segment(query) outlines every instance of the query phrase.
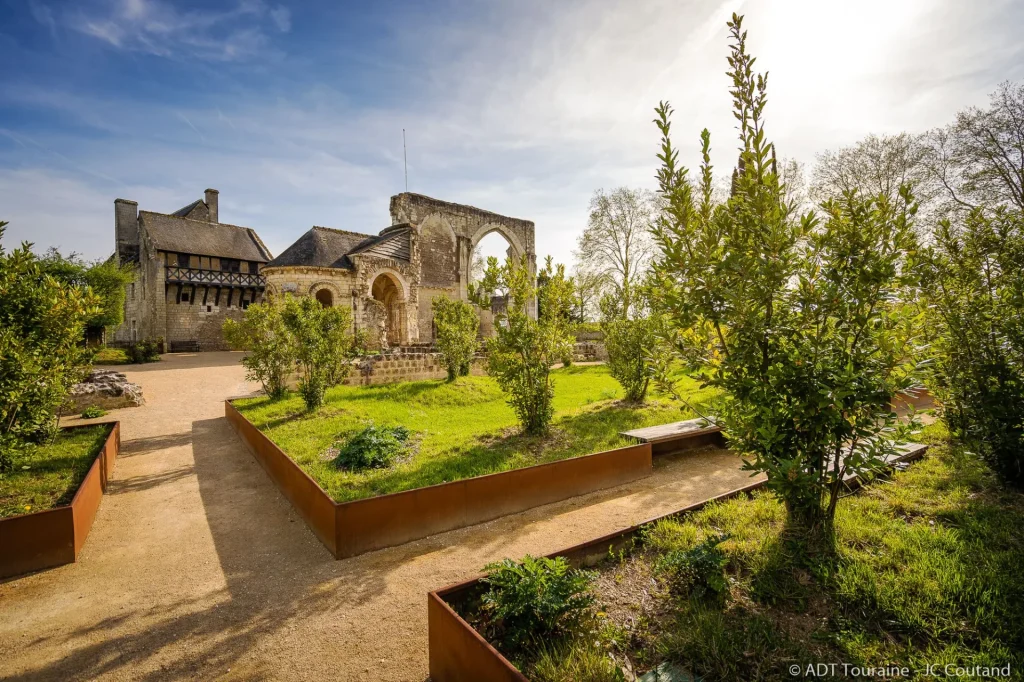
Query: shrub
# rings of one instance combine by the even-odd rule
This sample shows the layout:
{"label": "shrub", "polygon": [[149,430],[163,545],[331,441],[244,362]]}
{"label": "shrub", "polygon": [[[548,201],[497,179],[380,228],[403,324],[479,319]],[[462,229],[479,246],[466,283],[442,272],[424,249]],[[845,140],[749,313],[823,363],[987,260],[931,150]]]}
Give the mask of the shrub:
{"label": "shrub", "polygon": [[351,313],[349,309],[340,307],[323,307],[315,298],[305,297],[298,299],[287,297],[283,305],[282,316],[284,325],[291,337],[300,374],[299,391],[308,410],[314,410],[322,406],[326,389],[341,382],[347,374],[353,342]]}
{"label": "shrub", "polygon": [[477,313],[470,304],[443,296],[433,298],[432,307],[437,331],[435,341],[447,371],[447,380],[452,381],[458,376],[468,376],[470,369],[470,365],[478,345],[477,336],[479,321]]}
{"label": "shrub", "polygon": [[91,406],[84,409],[81,413],[81,418],[86,419],[93,419],[105,416],[108,412],[97,406]]}
{"label": "shrub", "polygon": [[783,499],[793,525],[830,539],[837,504],[848,474],[868,475],[880,468],[907,434],[889,407],[890,396],[913,387],[919,368],[911,361],[917,343],[915,321],[898,302],[916,297],[918,248],[913,225],[914,202],[905,187],[898,202],[852,194],[822,205],[823,220],[812,213],[796,216],[776,168],[774,147],[764,136],[767,77],[753,73],[739,15],[729,22],[733,42],[729,65],[741,150],[730,199],[722,205],[714,205],[709,132],[703,131],[701,177],[695,188],[680,165],[670,137],[671,107],[663,101],[657,109],[657,122],[662,134],[660,189],[666,205],[654,231],[659,250],[652,292],[672,331],[667,340],[708,385],[724,390],[718,414],[732,446],[747,458],[746,468],[767,474],[767,486]]}
{"label": "shrub", "polygon": [[481,612],[489,638],[499,641],[511,652],[522,652],[528,644],[551,643],[578,632],[595,599],[589,590],[595,576],[592,572],[572,568],[564,558],[535,558],[527,554],[520,563],[509,559],[489,565],[484,569],[491,574],[482,580],[489,588],[482,598]]}
{"label": "shrub", "polygon": [[354,471],[358,471],[370,468],[384,468],[389,466],[406,451],[410,434],[406,428],[401,426],[391,427],[378,427],[372,423],[347,440],[344,444],[336,443],[338,454],[333,461],[336,467]]}
{"label": "shrub", "polygon": [[489,259],[485,281],[494,282],[508,292],[509,301],[505,318],[496,325],[496,336],[489,340],[488,371],[505,393],[526,433],[532,434],[545,433],[552,417],[553,389],[550,380],[550,367],[570,353],[573,339],[567,322],[560,314],[565,308],[560,302],[571,297],[571,282],[564,277],[564,266],[559,265],[549,278],[545,288],[546,305],[540,319],[532,319],[527,308],[536,297],[537,290],[525,259],[519,262],[510,257],[503,266],[498,266],[496,259]]}
{"label": "shrub", "polygon": [[1020,212],[1001,209],[988,214],[978,208],[958,224],[941,222],[929,253],[925,280],[932,328],[937,334],[936,392],[945,407],[945,418],[954,435],[974,448],[1005,481],[1024,488],[1024,273],[1024,219]]}
{"label": "shrub", "polygon": [[728,535],[714,535],[692,548],[671,550],[660,556],[655,565],[655,571],[666,578],[674,592],[699,598],[706,596],[722,597],[728,590],[728,582],[723,572],[728,560],[718,545],[728,539]]}
{"label": "shrub", "polygon": [[249,351],[247,355],[240,361],[247,371],[246,380],[260,382],[266,395],[272,399],[283,397],[287,391],[286,384],[289,373],[295,368],[296,354],[293,338],[284,322],[282,304],[275,302],[251,304],[246,310],[241,321],[227,320],[223,328],[226,339],[233,349]]}
{"label": "shrub", "polygon": [[125,364],[129,362],[126,349],[105,347],[97,351],[93,358],[93,364]]}
{"label": "shrub", "polygon": [[640,317],[636,319],[609,320],[603,325],[604,329],[609,371],[624,389],[626,401],[644,402],[652,376],[650,360],[655,348],[655,320],[650,317]]}
{"label": "shrub", "polygon": [[136,364],[141,364],[159,361],[160,359],[159,347],[156,341],[148,340],[132,343],[126,348],[125,352],[129,362]]}
{"label": "shrub", "polygon": [[[39,441],[57,429],[57,414],[71,387],[81,379],[87,370],[92,353],[81,343],[87,321],[99,312],[99,299],[88,289],[65,284],[45,273],[29,243],[7,253],[0,244],[0,438],[6,443],[28,439]],[[0,241],[3,236],[5,223],[0,222]]]}

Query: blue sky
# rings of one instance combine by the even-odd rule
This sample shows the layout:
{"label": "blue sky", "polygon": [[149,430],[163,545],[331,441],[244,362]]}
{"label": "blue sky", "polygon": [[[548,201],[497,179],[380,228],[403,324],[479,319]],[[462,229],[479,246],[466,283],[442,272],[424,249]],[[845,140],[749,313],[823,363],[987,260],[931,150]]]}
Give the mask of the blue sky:
{"label": "blue sky", "polygon": [[676,110],[675,129],[688,163],[693,165],[700,128],[711,129],[714,159],[723,176],[731,170],[735,145],[725,74],[726,19],[731,11],[745,12],[758,67],[770,70],[768,132],[782,154],[812,166],[815,154],[875,132],[921,131],[945,123],[966,105],[983,105],[998,81],[1024,79],[1024,3],[998,0],[975,3],[949,0],[866,0],[857,3],[816,0],[754,0],[722,4],[700,0],[388,2],[88,0],[73,2],[0,0],[0,219],[11,222],[5,242],[28,240],[97,258],[113,251],[113,199],[136,199],[145,210],[172,211],[200,197],[207,186],[220,189],[221,221],[254,227],[276,255],[313,224],[374,233],[388,225],[388,198],[403,189],[402,128],[407,129],[409,190],[536,221],[538,252],[569,263],[593,190],[624,185],[653,187],[657,135],[650,118],[659,99],[670,99]]}

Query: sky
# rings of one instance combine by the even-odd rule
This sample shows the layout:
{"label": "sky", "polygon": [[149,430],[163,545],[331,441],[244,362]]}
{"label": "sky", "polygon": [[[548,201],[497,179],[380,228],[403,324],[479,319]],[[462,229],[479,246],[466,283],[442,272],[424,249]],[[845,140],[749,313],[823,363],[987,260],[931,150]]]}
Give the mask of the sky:
{"label": "sky", "polygon": [[113,201],[118,197],[138,201],[141,209],[168,213],[201,197],[208,186],[220,190],[220,221],[254,228],[275,255],[315,224],[373,234],[389,225],[388,197],[405,189],[402,131],[406,129],[408,190],[535,221],[537,253],[569,264],[595,189],[623,186],[654,188],[658,140],[652,109],[664,98],[674,106],[673,130],[684,164],[696,166],[700,130],[710,129],[716,173],[730,174],[737,144],[728,91],[726,21],[733,11],[745,14],[749,49],[769,76],[766,132],[782,155],[812,166],[817,153],[852,143],[869,133],[917,132],[948,123],[965,106],[983,106],[999,81],[1024,79],[1024,2],[1005,0],[842,0],[755,0],[720,3],[701,0],[558,0],[395,2],[252,0],[173,2],[166,0],[0,0],[0,219],[10,222],[5,245],[29,239],[40,252],[51,245],[92,258],[107,257],[114,248]]}

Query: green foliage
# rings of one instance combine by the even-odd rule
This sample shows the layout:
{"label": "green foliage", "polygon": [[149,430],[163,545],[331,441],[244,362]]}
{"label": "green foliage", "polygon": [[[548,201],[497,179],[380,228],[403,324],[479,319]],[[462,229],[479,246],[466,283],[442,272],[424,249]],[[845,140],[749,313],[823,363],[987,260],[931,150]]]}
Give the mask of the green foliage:
{"label": "green foliage", "polygon": [[626,678],[622,671],[601,647],[595,646],[589,642],[573,642],[573,643],[547,647],[543,647],[534,664],[530,679],[536,682],[625,682]]}
{"label": "green foliage", "polygon": [[536,647],[538,643],[550,643],[571,635],[579,631],[594,602],[590,589],[594,576],[592,572],[572,568],[564,558],[535,558],[527,554],[520,563],[509,559],[484,567],[489,575],[482,580],[488,587],[482,598],[480,615],[483,620],[483,628],[490,639],[501,642],[504,651],[518,653],[530,646]]}
{"label": "green foliage", "polygon": [[247,355],[240,361],[247,371],[246,380],[260,382],[266,395],[273,399],[279,399],[287,393],[286,383],[289,374],[295,369],[296,357],[295,341],[284,321],[284,304],[276,301],[270,301],[265,303],[253,304],[246,309],[242,321],[226,320],[223,327],[225,338],[233,349],[249,351]]}
{"label": "green foliage", "polygon": [[126,364],[130,362],[126,350],[122,348],[103,347],[98,350],[93,357],[93,363],[100,365],[111,365]]}
{"label": "green foliage", "polygon": [[97,406],[91,406],[84,409],[81,413],[81,419],[93,419],[105,416],[108,412]]}
{"label": "green foliage", "polygon": [[449,381],[454,381],[455,377],[468,375],[473,357],[478,345],[477,338],[479,319],[473,306],[465,302],[451,299],[445,296],[436,296],[432,302],[433,315],[436,326],[436,336],[435,341],[447,371]]}
{"label": "green foliage", "polygon": [[128,362],[135,364],[143,364],[152,362],[156,362],[160,360],[159,346],[157,342],[152,340],[145,340],[143,341],[133,342],[125,348],[125,352]]}
{"label": "green foliage", "polygon": [[547,305],[539,319],[533,319],[527,310],[537,294],[526,260],[518,261],[510,257],[500,268],[496,260],[490,259],[484,279],[507,291],[510,300],[505,318],[496,325],[496,336],[489,340],[489,372],[505,392],[526,433],[535,434],[546,432],[552,416],[553,388],[550,379],[550,367],[572,353],[573,338],[568,320],[561,313],[569,307],[572,294],[572,283],[565,276],[564,267],[560,265],[550,271],[545,289]]}
{"label": "green foliage", "polygon": [[935,233],[934,243],[928,252],[928,267],[924,278],[928,301],[930,328],[935,335],[937,357],[935,390],[945,407],[945,417],[955,435],[973,447],[1007,482],[1024,488],[1024,219],[1020,211],[999,209],[988,214],[977,208],[961,222],[943,221]]}
{"label": "green foliage", "polygon": [[335,467],[355,471],[371,468],[384,468],[390,466],[395,460],[406,452],[410,433],[404,426],[380,427],[372,423],[342,443],[335,443],[338,453],[334,460]]}
{"label": "green foliage", "polygon": [[[91,354],[82,343],[86,322],[99,314],[99,299],[91,290],[68,285],[47,274],[39,260],[26,243],[8,253],[0,246],[0,437],[6,441],[32,439],[37,441],[52,433],[57,425],[57,414],[71,387],[83,377],[89,365]],[[3,236],[5,223],[0,223],[0,240]]]}
{"label": "green foliage", "polygon": [[642,403],[646,397],[652,376],[650,361],[656,345],[656,319],[650,316],[633,319],[616,319],[606,320],[602,326],[605,336],[604,341],[608,356],[608,365],[612,374],[622,386],[627,401]]}
{"label": "green foliage", "polygon": [[112,259],[87,262],[74,252],[65,258],[54,248],[50,248],[40,261],[43,270],[58,280],[68,285],[83,288],[88,287],[99,299],[98,309],[87,321],[88,328],[99,329],[120,325],[124,320],[124,309],[126,297],[126,287],[134,280],[135,274],[134,267],[130,265],[119,265]]}
{"label": "green foliage", "polygon": [[654,569],[668,580],[673,590],[680,594],[700,598],[706,596],[721,597],[730,589],[724,571],[729,559],[718,546],[730,537],[726,534],[718,534],[707,538],[692,548],[671,550],[659,557]]}
{"label": "green foliage", "polygon": [[322,406],[326,389],[341,382],[347,375],[353,342],[351,311],[342,307],[324,307],[313,297],[294,298],[286,297],[281,314],[284,326],[290,335],[300,376],[299,389],[308,410],[312,411]]}
{"label": "green foliage", "polygon": [[739,123],[741,152],[731,198],[723,205],[713,205],[709,132],[702,132],[701,179],[694,188],[669,137],[671,109],[666,102],[658,106],[656,122],[662,133],[660,189],[667,206],[654,231],[659,251],[653,288],[657,307],[670,321],[665,340],[693,370],[699,370],[707,384],[725,391],[718,415],[734,448],[749,458],[747,468],[767,474],[769,487],[783,498],[797,527],[828,532],[847,473],[870,474],[894,451],[907,433],[889,409],[890,396],[914,386],[918,367],[912,363],[918,321],[899,300],[913,300],[917,271],[912,197],[905,187],[897,206],[882,196],[875,198],[851,194],[822,206],[823,219],[812,213],[794,216],[776,170],[774,147],[763,134],[767,77],[754,74],[738,15],[729,24],[733,42],[729,59],[735,115]]}

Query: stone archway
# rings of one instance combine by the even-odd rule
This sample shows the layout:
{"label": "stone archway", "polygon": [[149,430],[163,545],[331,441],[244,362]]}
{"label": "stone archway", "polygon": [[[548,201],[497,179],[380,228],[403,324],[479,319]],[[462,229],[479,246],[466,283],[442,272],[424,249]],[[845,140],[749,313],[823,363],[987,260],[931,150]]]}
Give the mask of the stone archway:
{"label": "stone archway", "polygon": [[380,272],[373,280],[370,287],[370,298],[377,302],[383,315],[386,328],[387,344],[392,347],[401,345],[405,339],[405,322],[404,318],[405,306],[405,293],[401,282],[388,272]]}
{"label": "stone archway", "polygon": [[330,289],[324,288],[317,291],[315,295],[316,300],[325,308],[333,307],[334,304],[333,295]]}

